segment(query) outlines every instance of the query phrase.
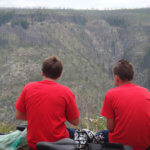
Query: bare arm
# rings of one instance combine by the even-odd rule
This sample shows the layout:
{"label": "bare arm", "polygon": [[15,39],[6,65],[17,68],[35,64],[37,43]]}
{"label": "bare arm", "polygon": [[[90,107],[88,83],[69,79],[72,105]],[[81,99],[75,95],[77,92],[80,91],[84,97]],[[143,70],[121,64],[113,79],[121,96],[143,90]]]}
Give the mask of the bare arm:
{"label": "bare arm", "polygon": [[113,132],[115,126],[115,122],[114,119],[108,119],[107,117],[107,127],[109,131],[109,132]]}
{"label": "bare arm", "polygon": [[23,113],[17,110],[16,111],[16,115],[15,113],[16,119],[21,120],[27,120],[26,113]]}
{"label": "bare arm", "polygon": [[79,122],[79,118],[72,120],[68,120],[68,122],[75,126],[78,126]]}

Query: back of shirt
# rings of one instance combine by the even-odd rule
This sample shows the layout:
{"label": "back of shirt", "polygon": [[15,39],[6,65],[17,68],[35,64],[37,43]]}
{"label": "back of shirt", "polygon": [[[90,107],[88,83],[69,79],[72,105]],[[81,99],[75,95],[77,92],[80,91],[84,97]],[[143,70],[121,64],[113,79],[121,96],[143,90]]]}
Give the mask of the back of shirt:
{"label": "back of shirt", "polygon": [[28,124],[27,131],[27,138],[29,146],[33,149],[36,149],[35,144],[41,141],[47,141],[54,142],[59,140],[63,138],[68,138],[69,134],[67,130],[66,131],[65,121],[68,120],[73,120],[79,117],[79,112],[76,103],[74,94],[72,93],[70,89],[55,82],[46,80],[42,80],[44,81],[30,83],[25,86],[20,96],[15,105],[17,110],[21,112],[25,112],[27,115]]}
{"label": "back of shirt", "polygon": [[135,150],[143,150],[150,146],[150,94],[148,90],[142,87],[132,84],[126,84],[119,87],[112,89],[111,90],[107,92],[104,103],[101,113],[101,115],[105,116],[106,118],[115,119],[115,127],[113,132],[109,134],[109,141],[112,142],[117,143],[121,143],[127,145],[131,145],[134,149]]}

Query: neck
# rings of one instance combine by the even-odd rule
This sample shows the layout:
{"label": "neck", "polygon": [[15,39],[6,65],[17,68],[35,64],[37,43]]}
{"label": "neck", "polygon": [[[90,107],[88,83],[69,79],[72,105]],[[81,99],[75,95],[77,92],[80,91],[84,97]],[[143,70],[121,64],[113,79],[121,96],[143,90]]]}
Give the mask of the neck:
{"label": "neck", "polygon": [[43,80],[54,81],[58,80],[56,79],[54,79],[43,76]]}
{"label": "neck", "polygon": [[119,86],[132,83],[131,81],[122,81],[119,85]]}

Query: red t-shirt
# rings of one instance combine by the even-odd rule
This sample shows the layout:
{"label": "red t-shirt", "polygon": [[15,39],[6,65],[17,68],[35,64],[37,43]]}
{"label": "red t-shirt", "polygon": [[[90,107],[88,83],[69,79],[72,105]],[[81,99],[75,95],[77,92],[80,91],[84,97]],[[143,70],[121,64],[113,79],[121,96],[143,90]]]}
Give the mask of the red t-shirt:
{"label": "red t-shirt", "polygon": [[113,132],[109,134],[109,141],[115,143],[121,143],[127,145],[131,145],[134,149],[135,150],[145,150],[149,145],[150,147],[150,94],[148,90],[142,87],[135,85],[131,83],[132,84],[126,84],[115,88],[108,91],[106,95],[101,113],[101,115],[107,118],[111,119],[115,119],[115,127]]}
{"label": "red t-shirt", "polygon": [[71,90],[69,88],[59,84],[53,81],[43,80],[44,81],[34,82],[30,83],[25,86],[20,96],[15,104],[16,109],[21,112],[25,112],[27,115],[28,124],[27,129],[27,140],[29,145],[32,149],[36,149],[35,144],[41,141],[45,141],[54,142],[59,140],[63,138],[68,138],[69,134],[66,128],[65,123],[66,120],[73,120],[78,118],[79,116],[79,112],[76,103],[75,97]]}

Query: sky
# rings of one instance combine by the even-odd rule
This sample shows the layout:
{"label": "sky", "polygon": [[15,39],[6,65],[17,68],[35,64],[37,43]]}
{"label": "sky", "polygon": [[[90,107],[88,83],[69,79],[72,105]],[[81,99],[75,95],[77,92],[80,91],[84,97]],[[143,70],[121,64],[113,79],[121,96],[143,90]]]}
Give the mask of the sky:
{"label": "sky", "polygon": [[0,0],[0,7],[9,7],[26,8],[65,8],[65,9],[69,8],[78,9],[97,9],[101,10],[106,9],[114,9],[131,8],[145,8],[150,7],[150,0]]}

